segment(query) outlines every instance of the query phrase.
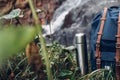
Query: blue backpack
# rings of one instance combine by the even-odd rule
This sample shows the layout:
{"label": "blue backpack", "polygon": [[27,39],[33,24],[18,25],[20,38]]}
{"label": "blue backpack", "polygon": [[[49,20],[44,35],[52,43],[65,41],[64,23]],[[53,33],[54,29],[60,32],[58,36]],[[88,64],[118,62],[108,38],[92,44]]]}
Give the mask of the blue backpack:
{"label": "blue backpack", "polygon": [[110,67],[114,69],[116,73],[116,76],[117,80],[120,80],[120,7],[111,7],[107,9],[105,6],[104,10],[103,10],[97,14],[93,20],[92,25],[91,31],[90,46],[91,50],[90,55],[91,66],[92,70],[100,69],[101,68]]}

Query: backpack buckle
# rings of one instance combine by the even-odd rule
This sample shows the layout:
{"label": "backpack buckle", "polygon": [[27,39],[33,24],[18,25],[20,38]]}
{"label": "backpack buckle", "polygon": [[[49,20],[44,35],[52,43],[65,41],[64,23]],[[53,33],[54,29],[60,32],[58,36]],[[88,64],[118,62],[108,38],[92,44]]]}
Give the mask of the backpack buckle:
{"label": "backpack buckle", "polygon": [[120,21],[118,21],[118,24],[120,24]]}
{"label": "backpack buckle", "polygon": [[96,48],[99,48],[100,46],[100,42],[98,41],[96,41]]}
{"label": "backpack buckle", "polygon": [[119,38],[120,38],[120,35],[117,35],[114,37]]}
{"label": "backpack buckle", "polygon": [[102,21],[105,21],[107,19],[105,18],[101,18]]}
{"label": "backpack buckle", "polygon": [[116,48],[120,49],[120,43],[116,43]]}
{"label": "backpack buckle", "polygon": [[96,34],[101,35],[102,35],[102,32],[99,32]]}
{"label": "backpack buckle", "polygon": [[120,66],[120,61],[117,61],[116,64],[116,66]]}
{"label": "backpack buckle", "polygon": [[96,60],[96,64],[101,64],[101,59],[97,58]]}

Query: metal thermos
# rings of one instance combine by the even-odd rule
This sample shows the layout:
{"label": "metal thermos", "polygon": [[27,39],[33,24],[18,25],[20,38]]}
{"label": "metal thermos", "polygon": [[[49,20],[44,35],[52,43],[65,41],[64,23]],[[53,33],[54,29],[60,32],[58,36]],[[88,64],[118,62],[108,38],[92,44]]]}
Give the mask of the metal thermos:
{"label": "metal thermos", "polygon": [[77,55],[77,62],[80,69],[81,73],[82,76],[88,73],[88,59],[87,48],[86,39],[86,35],[83,33],[78,33],[80,34],[76,34],[75,37],[76,53],[77,51],[76,57]]}

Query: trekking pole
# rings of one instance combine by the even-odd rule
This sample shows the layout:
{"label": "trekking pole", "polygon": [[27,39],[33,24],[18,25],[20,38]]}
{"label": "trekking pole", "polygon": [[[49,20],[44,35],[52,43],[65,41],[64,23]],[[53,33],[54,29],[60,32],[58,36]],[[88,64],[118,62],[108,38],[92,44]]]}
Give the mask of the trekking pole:
{"label": "trekking pole", "polygon": [[75,37],[76,48],[77,56],[77,62],[80,69],[81,73],[82,76],[88,73],[88,61],[87,50],[86,37],[84,33],[78,33],[80,34],[76,34]]}

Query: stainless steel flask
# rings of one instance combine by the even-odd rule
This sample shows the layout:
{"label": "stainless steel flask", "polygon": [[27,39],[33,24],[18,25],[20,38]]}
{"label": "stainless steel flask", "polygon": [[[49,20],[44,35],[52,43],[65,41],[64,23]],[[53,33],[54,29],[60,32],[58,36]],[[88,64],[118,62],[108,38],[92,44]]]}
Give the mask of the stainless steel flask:
{"label": "stainless steel flask", "polygon": [[86,74],[87,74],[88,70],[88,59],[87,48],[86,39],[86,35],[83,33],[79,33],[75,35],[75,41],[77,56],[77,62],[80,69],[81,73],[82,76]]}

